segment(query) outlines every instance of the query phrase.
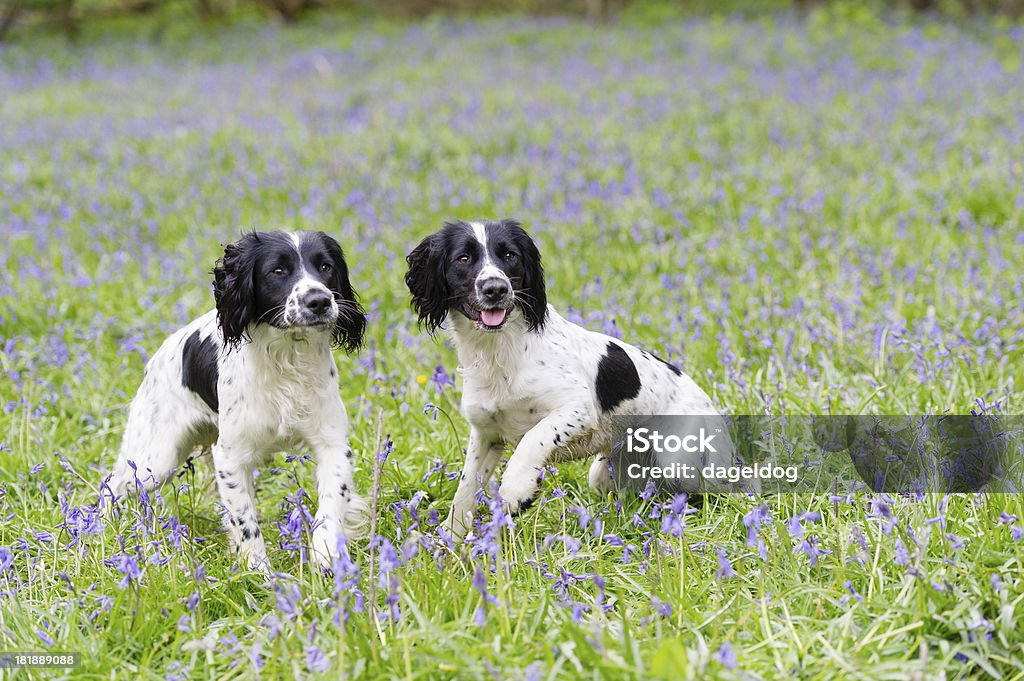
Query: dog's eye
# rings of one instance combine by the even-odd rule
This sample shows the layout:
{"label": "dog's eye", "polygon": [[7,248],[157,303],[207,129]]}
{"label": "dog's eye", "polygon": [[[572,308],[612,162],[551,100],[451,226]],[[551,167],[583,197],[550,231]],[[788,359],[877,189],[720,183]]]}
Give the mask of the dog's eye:
{"label": "dog's eye", "polygon": [[507,251],[503,256],[506,261],[512,261],[516,259],[517,255],[517,254],[511,251]]}
{"label": "dog's eye", "polygon": [[326,262],[320,265],[320,271],[327,273],[331,272],[333,269],[332,264]]}
{"label": "dog's eye", "polygon": [[457,262],[461,264],[469,264],[469,263],[471,259],[469,255],[467,254],[463,254],[457,258]]}
{"label": "dog's eye", "polygon": [[284,275],[286,272],[285,268],[280,266],[273,269],[272,273],[279,276]]}

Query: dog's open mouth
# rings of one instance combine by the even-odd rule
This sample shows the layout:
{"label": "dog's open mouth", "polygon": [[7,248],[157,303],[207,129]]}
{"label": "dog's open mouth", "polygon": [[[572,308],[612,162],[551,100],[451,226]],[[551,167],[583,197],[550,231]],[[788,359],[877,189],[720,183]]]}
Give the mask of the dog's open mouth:
{"label": "dog's open mouth", "polygon": [[497,330],[503,327],[507,320],[508,316],[508,310],[501,308],[478,310],[467,304],[463,304],[462,311],[466,317],[475,322],[477,328],[490,331]]}

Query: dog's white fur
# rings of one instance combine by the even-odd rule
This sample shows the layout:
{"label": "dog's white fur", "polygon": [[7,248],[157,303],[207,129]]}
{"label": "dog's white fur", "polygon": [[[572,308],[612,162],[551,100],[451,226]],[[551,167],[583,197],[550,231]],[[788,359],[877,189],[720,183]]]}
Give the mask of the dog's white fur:
{"label": "dog's white fur", "polygon": [[[320,326],[278,328],[262,322],[248,326],[249,339],[234,347],[225,343],[216,310],[212,310],[171,335],[148,362],[143,382],[132,402],[119,456],[108,482],[108,501],[160,484],[198,448],[211,446],[218,489],[225,509],[224,521],[231,541],[251,568],[269,573],[265,542],[257,522],[253,470],[275,452],[302,444],[308,445],[316,459],[319,502],[313,534],[313,561],[328,569],[340,535],[353,535],[362,528],[366,505],[353,488],[353,454],[348,442],[348,418],[339,393],[338,371],[331,349],[331,329]],[[218,411],[214,411],[196,392],[182,384],[185,347],[191,337],[216,352]],[[306,274],[295,283],[285,303],[284,323],[289,324],[303,295],[318,290],[331,294],[325,285]],[[340,312],[338,300],[331,296],[330,318],[335,319]]]}
{"label": "dog's white fur", "polygon": [[[538,492],[537,474],[549,463],[595,456],[588,475],[591,487],[607,490],[611,485],[607,455],[611,450],[613,430],[610,417],[626,415],[717,415],[709,397],[688,375],[669,372],[661,361],[629,344],[583,328],[562,318],[550,304],[542,331],[528,332],[518,312],[513,310],[503,332],[482,333],[465,317],[453,316],[451,326],[463,378],[462,410],[471,427],[465,465],[446,525],[457,535],[471,528],[478,490],[490,479],[508,443],[515,447],[502,475],[499,494],[509,510],[515,512]],[[618,405],[612,412],[603,413],[595,400],[596,367],[610,342],[623,349],[636,367],[641,379],[641,394]],[[730,467],[732,459],[708,462]],[[697,484],[684,491],[699,492]]]}
{"label": "dog's white fur", "polygon": [[[590,486],[607,489],[611,483],[608,461],[614,429],[611,418],[626,415],[664,415],[719,416],[708,396],[690,377],[647,352],[619,340],[585,329],[566,320],[549,304],[542,327],[531,330],[519,303],[509,309],[505,323],[497,330],[488,329],[457,311],[459,301],[452,301],[447,324],[455,344],[464,381],[461,406],[470,426],[466,460],[446,525],[457,538],[471,529],[479,490],[488,483],[508,444],[514,446],[498,490],[507,510],[514,513],[531,503],[538,493],[538,475],[548,463],[596,456],[589,473]],[[609,352],[632,363],[640,380],[638,394],[603,410],[598,385],[598,365]],[[474,287],[478,296],[484,279],[503,278],[514,298],[531,292],[519,290],[488,250],[488,224],[500,229],[503,225],[466,222],[484,253]],[[731,447],[717,454],[695,455],[689,462],[733,466]],[[701,481],[694,480],[688,488],[684,481],[680,491],[698,492]]]}

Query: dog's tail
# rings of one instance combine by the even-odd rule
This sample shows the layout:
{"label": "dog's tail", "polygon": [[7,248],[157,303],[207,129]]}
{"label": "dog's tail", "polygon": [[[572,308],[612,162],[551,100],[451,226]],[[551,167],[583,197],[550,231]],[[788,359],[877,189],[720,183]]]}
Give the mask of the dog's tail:
{"label": "dog's tail", "polygon": [[357,539],[365,538],[369,534],[370,522],[370,508],[368,502],[362,497],[353,492],[348,499],[344,517],[342,520],[342,525],[345,536],[350,538]]}

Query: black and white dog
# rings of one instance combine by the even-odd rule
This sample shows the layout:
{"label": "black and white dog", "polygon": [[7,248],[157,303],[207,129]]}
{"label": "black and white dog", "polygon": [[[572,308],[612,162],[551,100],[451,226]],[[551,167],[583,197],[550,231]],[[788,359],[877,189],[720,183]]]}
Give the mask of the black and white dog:
{"label": "black and white dog", "polygon": [[[478,222],[451,221],[421,242],[407,257],[409,268],[405,279],[421,324],[433,334],[449,316],[463,378],[462,409],[471,426],[465,465],[446,525],[459,537],[472,527],[477,492],[488,482],[508,443],[514,447],[498,490],[507,510],[514,513],[528,507],[539,493],[538,474],[549,463],[597,455],[588,475],[591,487],[609,487],[611,482],[607,457],[612,444],[611,417],[625,415],[718,415],[709,398],[687,375],[652,354],[605,335],[586,330],[564,319],[547,302],[540,253],[530,237],[516,220]],[[725,453],[710,462],[728,466],[735,462]]]}
{"label": "black and white dog", "polygon": [[148,362],[141,387],[132,402],[121,450],[104,494],[111,501],[131,492],[156,487],[199,448],[210,446],[227,529],[232,543],[253,569],[269,572],[264,540],[256,519],[253,469],[276,451],[302,442],[308,445],[316,458],[319,504],[313,536],[313,557],[321,567],[330,567],[338,536],[357,530],[366,506],[353,490],[353,453],[349,446],[347,414],[339,395],[339,382],[332,344],[354,353],[360,346],[367,321],[351,286],[342,249],[333,238],[318,232],[257,232],[227,246],[213,272],[216,307],[170,336]]}

